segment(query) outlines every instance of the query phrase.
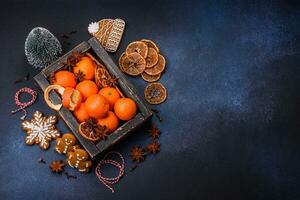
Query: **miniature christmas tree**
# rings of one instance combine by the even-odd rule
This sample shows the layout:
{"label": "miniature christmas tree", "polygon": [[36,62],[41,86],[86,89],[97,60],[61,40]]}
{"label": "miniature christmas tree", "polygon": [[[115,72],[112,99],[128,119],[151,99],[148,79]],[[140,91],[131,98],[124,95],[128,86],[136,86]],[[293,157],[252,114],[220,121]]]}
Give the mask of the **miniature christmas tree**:
{"label": "miniature christmas tree", "polygon": [[30,64],[37,68],[43,68],[47,66],[53,62],[58,58],[62,51],[62,48],[60,43],[58,40],[51,32],[44,28],[40,27],[35,27],[37,28],[32,29],[25,41],[25,54],[27,57],[29,64]]}

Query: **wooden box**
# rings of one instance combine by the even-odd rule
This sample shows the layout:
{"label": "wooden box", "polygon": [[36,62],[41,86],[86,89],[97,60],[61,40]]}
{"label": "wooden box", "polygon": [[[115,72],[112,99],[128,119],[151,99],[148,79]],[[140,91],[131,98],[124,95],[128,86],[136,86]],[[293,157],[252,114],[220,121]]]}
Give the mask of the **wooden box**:
{"label": "wooden box", "polygon": [[[100,44],[96,38],[92,38],[87,42],[83,42],[70,51],[53,63],[44,69],[37,75],[34,78],[37,83],[41,88],[44,91],[46,87],[50,85],[48,80],[50,75],[64,67],[64,64],[69,56],[71,56],[72,51],[82,52],[80,53],[88,52],[93,54],[97,60],[104,64],[110,74],[114,75],[118,80],[118,86],[122,91],[125,96],[130,98],[134,100],[138,107],[138,111],[136,116],[131,120],[124,123],[120,127],[107,137],[107,139],[95,143],[88,140],[81,136],[78,130],[79,124],[73,115],[69,110],[65,108],[61,108],[58,112],[60,116],[65,122],[69,128],[77,138],[80,143],[83,147],[89,154],[92,159],[94,159],[100,156],[115,144],[121,140],[131,132],[136,129],[145,122],[152,116],[152,112],[147,106],[142,98],[138,95],[136,90],[130,82],[126,78],[116,65],[108,54]],[[56,93],[52,92],[49,97],[52,102],[56,104],[61,102],[60,96]]]}

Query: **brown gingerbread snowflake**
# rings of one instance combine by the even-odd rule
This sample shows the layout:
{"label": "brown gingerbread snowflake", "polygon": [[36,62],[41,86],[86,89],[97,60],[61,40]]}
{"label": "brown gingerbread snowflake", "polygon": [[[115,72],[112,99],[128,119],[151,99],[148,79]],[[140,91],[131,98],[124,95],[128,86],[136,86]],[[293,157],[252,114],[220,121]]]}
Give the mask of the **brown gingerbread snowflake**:
{"label": "brown gingerbread snowflake", "polygon": [[22,128],[26,131],[27,135],[25,140],[27,145],[39,144],[40,147],[45,150],[49,147],[49,144],[51,140],[59,137],[60,133],[56,128],[54,124],[56,123],[56,116],[54,116],[44,117],[42,113],[36,110],[31,121],[26,120],[22,122]]}

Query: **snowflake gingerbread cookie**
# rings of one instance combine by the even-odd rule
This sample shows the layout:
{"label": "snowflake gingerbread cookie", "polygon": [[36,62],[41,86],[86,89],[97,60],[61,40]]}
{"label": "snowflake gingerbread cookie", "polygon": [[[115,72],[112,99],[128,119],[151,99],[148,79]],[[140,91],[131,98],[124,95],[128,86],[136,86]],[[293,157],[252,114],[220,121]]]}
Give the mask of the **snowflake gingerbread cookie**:
{"label": "snowflake gingerbread cookie", "polygon": [[56,116],[54,116],[44,117],[42,113],[36,110],[33,116],[33,117],[30,121],[26,120],[22,122],[22,128],[26,131],[27,135],[25,139],[26,144],[31,145],[35,144],[39,144],[40,147],[45,150],[49,147],[49,142],[53,139],[60,137],[60,133],[56,128],[54,124],[56,123]]}

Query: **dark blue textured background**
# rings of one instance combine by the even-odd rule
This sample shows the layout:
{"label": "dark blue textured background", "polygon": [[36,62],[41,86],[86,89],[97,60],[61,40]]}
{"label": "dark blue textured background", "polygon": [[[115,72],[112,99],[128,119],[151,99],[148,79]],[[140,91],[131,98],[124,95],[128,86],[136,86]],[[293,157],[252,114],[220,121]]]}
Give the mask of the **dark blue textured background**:
{"label": "dark blue textured background", "polygon": [[[211,199],[300,199],[300,174],[299,170],[300,140],[300,65],[300,7],[298,1],[281,1],[277,2],[255,1],[85,1],[22,1],[0,2],[0,36],[1,40],[0,57],[0,101],[1,105],[0,142],[0,199],[7,199]],[[24,142],[25,135],[19,126],[21,113],[11,116],[10,111],[15,108],[12,97],[18,88],[25,86],[34,87],[33,80],[18,84],[12,84],[15,80],[24,76],[29,70],[32,76],[39,72],[27,64],[24,54],[24,42],[27,35],[34,26],[43,26],[58,36],[75,29],[79,32],[70,38],[71,46],[64,46],[65,51],[88,39],[87,27],[90,22],[105,18],[117,18],[123,18],[127,24],[125,34],[117,53],[111,56],[116,62],[128,43],[143,38],[150,38],[157,42],[167,60],[167,68],[160,81],[168,87],[169,95],[167,102],[157,107],[161,112],[163,123],[157,122],[162,131],[161,141],[163,150],[155,156],[150,156],[133,172],[127,172],[121,182],[114,187],[117,191],[114,195],[98,181],[93,173],[83,175],[67,167],[67,171],[78,176],[77,180],[67,180],[65,176],[57,176],[50,173],[48,167],[36,161],[42,156],[48,163],[52,160],[65,158],[53,151],[54,142],[48,151],[43,151],[37,146],[27,146]],[[132,146],[148,143],[144,128],[115,148],[126,156],[126,171],[132,166],[128,153]],[[36,109],[48,114],[55,114],[46,105],[40,95],[38,101],[28,109],[30,117]],[[146,84],[142,78],[130,78],[142,96]],[[67,131],[65,124],[60,120],[58,126],[63,133]],[[113,173],[112,167],[106,170]]]}

